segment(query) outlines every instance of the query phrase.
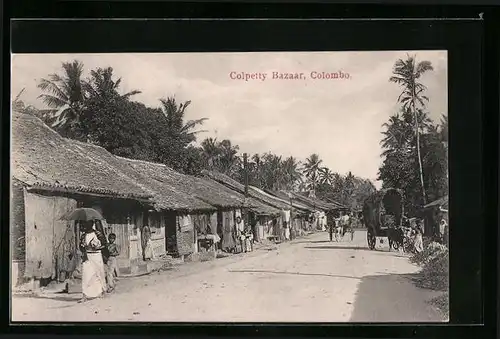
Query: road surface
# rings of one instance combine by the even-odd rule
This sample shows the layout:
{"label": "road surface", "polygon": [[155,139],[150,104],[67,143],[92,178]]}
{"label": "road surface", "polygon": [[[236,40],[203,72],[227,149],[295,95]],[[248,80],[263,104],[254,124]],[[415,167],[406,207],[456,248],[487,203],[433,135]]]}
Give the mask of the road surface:
{"label": "road surface", "polygon": [[381,245],[377,242],[377,251],[369,251],[366,245],[366,231],[357,231],[353,241],[329,242],[327,232],[318,233],[284,244],[278,245],[277,249],[263,249],[244,255],[239,255],[210,262],[184,264],[175,270],[152,274],[147,276],[122,279],[114,294],[82,304],[76,304],[77,295],[62,294],[57,299],[14,297],[12,304],[12,321],[139,321],[154,322],[158,321],[175,322],[441,322],[443,318],[439,311],[427,301],[440,294],[415,287],[408,276],[418,270],[405,255],[388,251],[386,242]]}

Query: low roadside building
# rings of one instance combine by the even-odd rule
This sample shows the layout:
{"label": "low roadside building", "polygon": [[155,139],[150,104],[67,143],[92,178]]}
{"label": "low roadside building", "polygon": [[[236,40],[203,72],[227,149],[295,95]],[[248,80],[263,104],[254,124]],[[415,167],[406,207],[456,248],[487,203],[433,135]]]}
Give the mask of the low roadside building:
{"label": "low roadside building", "polygon": [[[100,210],[107,215],[113,215],[108,226],[115,230],[128,227],[135,214],[151,206],[151,195],[145,191],[117,168],[97,160],[83,149],[75,146],[73,141],[62,137],[48,127],[38,118],[29,114],[12,112],[11,186],[11,236],[14,246],[12,266],[14,285],[20,283],[24,278],[40,280],[57,279],[63,280],[72,275],[79,266],[80,256],[77,244],[80,234],[77,222],[64,220],[65,215],[78,207],[93,207]],[[124,248],[120,258],[126,258],[128,251]]]}

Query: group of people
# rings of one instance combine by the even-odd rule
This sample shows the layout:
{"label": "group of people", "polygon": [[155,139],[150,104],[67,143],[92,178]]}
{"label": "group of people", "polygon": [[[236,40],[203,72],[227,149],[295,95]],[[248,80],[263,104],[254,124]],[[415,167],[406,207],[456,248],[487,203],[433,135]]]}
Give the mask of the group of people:
{"label": "group of people", "polygon": [[423,251],[423,236],[424,230],[423,221],[415,218],[409,219],[403,215],[403,223],[402,227],[395,227],[391,233],[389,233],[389,246],[396,248],[393,244],[397,244],[401,250],[410,251],[414,252],[419,253]]}
{"label": "group of people", "polygon": [[119,249],[116,243],[116,234],[110,233],[107,239],[101,228],[99,231],[100,220],[83,222],[83,233],[81,237],[79,246],[82,254],[82,286],[83,298],[78,302],[84,302],[88,300],[100,297],[107,293],[111,293],[115,288],[118,275],[117,257],[119,254]]}
{"label": "group of people", "polygon": [[330,241],[333,241],[334,234],[337,239],[344,236],[347,232],[351,232],[351,241],[354,234],[351,223],[353,218],[352,212],[351,214],[340,212],[339,216],[335,217],[332,222],[330,222],[328,226],[329,228],[329,237]]}

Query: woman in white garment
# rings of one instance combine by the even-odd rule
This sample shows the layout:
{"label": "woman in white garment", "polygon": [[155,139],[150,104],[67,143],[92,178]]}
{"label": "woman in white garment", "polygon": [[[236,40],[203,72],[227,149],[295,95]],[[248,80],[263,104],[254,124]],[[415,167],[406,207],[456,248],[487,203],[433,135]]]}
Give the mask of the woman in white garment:
{"label": "woman in white garment", "polygon": [[106,289],[105,270],[101,251],[103,247],[94,228],[92,221],[84,223],[84,233],[81,239],[80,248],[83,256],[82,261],[82,286],[83,298],[79,301],[81,302],[100,297],[105,293]]}
{"label": "woman in white garment", "polygon": [[417,221],[416,234],[415,233],[414,247],[416,252],[419,253],[423,251],[423,228],[421,224],[421,221]]}

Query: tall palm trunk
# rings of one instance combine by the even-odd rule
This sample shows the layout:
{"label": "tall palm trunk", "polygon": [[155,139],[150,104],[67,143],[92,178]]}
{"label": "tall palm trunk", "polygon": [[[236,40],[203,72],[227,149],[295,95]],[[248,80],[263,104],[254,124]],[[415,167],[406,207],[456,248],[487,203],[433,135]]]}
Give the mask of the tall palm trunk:
{"label": "tall palm trunk", "polygon": [[414,85],[413,92],[414,96],[412,100],[412,107],[414,115],[415,122],[416,144],[417,154],[419,165],[420,182],[421,184],[422,189],[423,205],[427,204],[426,203],[426,194],[424,180],[423,171],[423,167],[420,148],[420,136],[419,129],[418,112],[416,108],[415,101],[416,94],[415,91],[415,87]]}

